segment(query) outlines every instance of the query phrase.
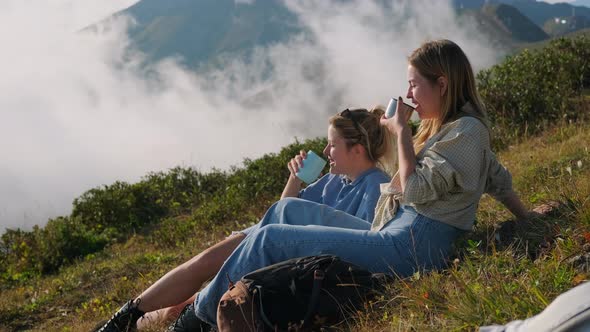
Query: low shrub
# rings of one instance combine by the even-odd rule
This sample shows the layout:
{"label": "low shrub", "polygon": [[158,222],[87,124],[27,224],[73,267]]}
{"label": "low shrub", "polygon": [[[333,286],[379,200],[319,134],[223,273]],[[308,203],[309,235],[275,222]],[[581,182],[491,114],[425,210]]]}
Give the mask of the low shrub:
{"label": "low shrub", "polygon": [[110,243],[124,240],[138,232],[149,231],[153,242],[163,245],[173,245],[191,236],[196,232],[195,228],[208,228],[229,223],[237,225],[247,225],[257,220],[268,206],[279,197],[288,175],[286,164],[300,149],[322,151],[325,144],[325,138],[292,143],[276,154],[267,154],[255,160],[245,159],[241,167],[235,166],[228,171],[214,170],[204,174],[192,168],[177,167],[164,172],[150,173],[137,183],[133,184],[118,181],[112,184],[90,189],[74,200],[71,215],[50,220],[44,228],[35,226],[32,231],[9,230],[0,238],[0,273],[4,281],[11,282],[22,281],[39,274],[53,272],[76,259],[100,250]]}
{"label": "low shrub", "polygon": [[536,51],[525,50],[517,55],[507,57],[502,63],[481,71],[477,75],[478,89],[486,104],[495,134],[495,148],[502,148],[513,143],[524,135],[537,134],[548,126],[564,120],[577,120],[581,114],[575,112],[575,106],[585,87],[590,86],[590,38],[583,36],[571,39],[561,38],[550,42],[548,46]]}

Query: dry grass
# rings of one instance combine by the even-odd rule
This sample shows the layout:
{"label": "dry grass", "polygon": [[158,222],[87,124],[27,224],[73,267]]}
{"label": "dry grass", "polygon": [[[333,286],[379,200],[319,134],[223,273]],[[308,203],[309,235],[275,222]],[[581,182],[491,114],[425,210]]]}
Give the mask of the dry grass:
{"label": "dry grass", "polygon": [[[476,230],[458,242],[454,260],[447,270],[418,275],[393,283],[380,299],[367,305],[367,310],[338,326],[338,330],[363,331],[449,331],[476,330],[481,324],[502,323],[536,314],[559,294],[588,278],[590,274],[588,264],[579,258],[590,251],[590,142],[590,125],[568,124],[514,146],[499,154],[499,158],[512,172],[516,189],[531,207],[549,201],[559,201],[562,205],[548,218],[527,223],[517,223],[511,220],[510,214],[489,197],[481,201]],[[118,306],[139,293],[167,271],[221,238],[231,225],[212,231],[196,229],[191,239],[174,247],[163,248],[148,237],[136,236],[123,244],[115,245],[100,253],[89,256],[75,264],[61,269],[58,274],[36,278],[24,284],[2,290],[0,298],[0,331],[30,330],[35,331],[88,331],[99,321],[111,315]]]}
{"label": "dry grass", "polygon": [[530,207],[550,201],[559,201],[561,205],[545,218],[524,222],[515,221],[499,204],[489,198],[483,199],[478,214],[478,223],[475,231],[459,242],[456,257],[447,270],[414,277],[394,283],[386,295],[366,313],[359,315],[354,331],[476,331],[478,326],[526,318],[539,312],[559,294],[590,278],[590,266],[588,260],[590,256],[590,143],[590,127],[586,125],[567,125],[512,147],[498,156],[511,171],[516,188]]}

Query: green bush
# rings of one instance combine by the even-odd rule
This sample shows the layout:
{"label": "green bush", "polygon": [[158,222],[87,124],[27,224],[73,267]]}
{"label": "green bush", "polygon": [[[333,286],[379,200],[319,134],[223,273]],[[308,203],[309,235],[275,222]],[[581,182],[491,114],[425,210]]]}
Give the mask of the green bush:
{"label": "green bush", "polygon": [[98,233],[94,232],[78,218],[72,217],[61,217],[49,221],[47,225],[42,229],[37,227],[33,231],[38,249],[36,253],[38,265],[37,268],[40,272],[45,273],[54,271],[63,265],[71,262],[75,259],[100,250],[109,242],[109,236],[106,232]]}
{"label": "green bush", "polygon": [[111,242],[124,240],[136,232],[150,231],[153,241],[162,245],[174,245],[195,233],[195,227],[210,227],[231,223],[245,225],[256,221],[268,206],[279,197],[288,175],[286,164],[300,149],[322,151],[326,139],[315,139],[301,143],[297,142],[284,148],[277,154],[267,154],[255,160],[246,159],[241,167],[233,167],[228,171],[213,170],[204,174],[191,168],[176,167],[165,172],[150,173],[139,182],[134,184],[119,182],[91,189],[74,200],[71,215],[50,220],[44,228],[36,227],[30,232],[19,230],[8,230],[2,237],[0,243],[0,272],[5,280],[24,280],[35,275],[54,271],[78,258],[100,250]]}
{"label": "green bush", "polygon": [[276,199],[281,192],[285,185],[289,174],[287,167],[287,162],[302,150],[313,150],[319,154],[323,151],[326,143],[326,139],[315,139],[313,140],[308,140],[303,144],[296,142],[285,147],[277,154],[267,154],[255,160],[247,159],[244,160],[244,167],[240,168],[233,168],[228,187],[230,196],[241,197],[241,200],[246,199],[272,198]]}
{"label": "green bush", "polygon": [[132,185],[122,182],[116,182],[112,185],[92,189],[86,192],[80,197],[75,199],[73,205],[72,217],[80,219],[82,223],[86,225],[96,232],[101,232],[110,228],[115,228],[123,234],[136,230],[162,216],[165,212],[165,208],[157,202],[157,198],[150,186],[143,182]]}
{"label": "green bush", "polygon": [[152,193],[151,196],[156,198],[155,203],[166,209],[168,213],[180,214],[188,211],[192,207],[207,199],[209,197],[214,196],[224,189],[227,178],[227,174],[222,171],[214,169],[208,173],[201,173],[191,168],[185,168],[177,167],[165,172],[150,173],[142,181]]}
{"label": "green bush", "polygon": [[3,253],[1,258],[2,264],[2,280],[10,282],[23,281],[34,275],[55,271],[61,266],[87,254],[101,250],[109,241],[109,236],[105,233],[98,234],[92,231],[77,218],[61,217],[50,220],[44,228],[36,226],[29,232],[18,230],[8,230],[2,236]]}
{"label": "green bush", "polygon": [[35,275],[35,270],[31,267],[37,265],[37,259],[34,254],[38,251],[38,247],[35,241],[35,237],[33,232],[29,232],[18,229],[14,230],[8,228],[1,238],[0,261],[0,271],[3,281],[12,282],[23,281]]}
{"label": "green bush", "polygon": [[489,69],[480,71],[477,76],[479,91],[486,104],[494,130],[496,140],[493,144],[497,147],[504,147],[510,144],[523,135],[535,134],[548,126],[564,119],[575,120],[580,115],[573,112],[576,100],[590,83],[590,66],[588,62],[590,55],[590,40],[584,36],[572,39],[563,38],[555,40],[541,50],[535,51],[526,50],[516,55],[507,57],[505,61]]}
{"label": "green bush", "polygon": [[232,225],[231,228],[240,229],[256,222],[270,205],[279,198],[289,173],[286,166],[289,160],[301,150],[313,150],[319,153],[323,150],[326,143],[325,139],[308,140],[303,143],[296,142],[285,147],[277,154],[271,153],[254,160],[250,159],[245,159],[242,167],[232,167],[222,185],[209,195],[205,195],[193,206],[191,214],[163,220],[150,235],[152,242],[162,246],[178,245],[194,234],[195,227],[210,229],[217,226]]}
{"label": "green bush", "polygon": [[[322,151],[326,143],[324,138],[289,144],[277,154],[268,154],[256,159],[245,159],[242,165],[231,167],[229,171],[213,170],[204,174],[194,169],[177,167],[164,172],[150,173],[135,184],[119,182],[89,190],[74,200],[72,215],[51,220],[44,228],[35,227],[32,231],[9,230],[0,238],[0,272],[4,280],[21,281],[41,273],[53,271],[78,258],[102,249],[111,242],[124,240],[136,232],[148,233],[153,242],[163,245],[173,245],[195,234],[195,228],[226,226],[239,229],[257,221],[270,204],[278,199],[288,177],[287,162],[301,150]],[[504,147],[525,134],[533,134],[550,124],[563,119],[575,119],[580,115],[571,111],[582,92],[590,83],[590,41],[584,36],[573,39],[557,39],[540,51],[526,51],[508,58],[503,63],[477,74],[479,90],[488,108],[496,138],[495,147]]]}

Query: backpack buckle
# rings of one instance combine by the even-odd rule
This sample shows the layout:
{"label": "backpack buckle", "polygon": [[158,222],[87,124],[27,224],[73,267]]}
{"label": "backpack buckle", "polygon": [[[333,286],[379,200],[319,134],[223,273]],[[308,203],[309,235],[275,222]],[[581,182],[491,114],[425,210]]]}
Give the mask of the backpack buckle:
{"label": "backpack buckle", "polygon": [[325,272],[322,270],[318,269],[314,271],[314,280],[323,280],[325,277]]}

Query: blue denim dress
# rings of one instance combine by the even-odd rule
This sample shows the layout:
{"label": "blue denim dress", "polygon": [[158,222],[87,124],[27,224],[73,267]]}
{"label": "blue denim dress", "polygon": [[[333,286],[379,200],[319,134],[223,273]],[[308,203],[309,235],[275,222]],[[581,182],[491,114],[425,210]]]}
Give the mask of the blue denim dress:
{"label": "blue denim dress", "polygon": [[[390,182],[389,176],[379,168],[371,168],[360,175],[352,182],[341,175],[331,174],[327,174],[312,184],[300,191],[299,198],[310,201],[326,205],[355,216],[370,222],[373,220],[375,207],[380,195],[380,184]],[[260,223],[236,233],[243,233],[247,235],[252,231],[260,227]],[[272,219],[265,216],[262,221],[266,224],[271,223],[276,223],[278,219]],[[296,221],[307,225],[306,218],[294,218],[292,222]]]}
{"label": "blue denim dress", "polygon": [[275,203],[267,212],[260,224],[256,225],[226,261],[216,276],[198,295],[195,301],[196,316],[215,327],[218,302],[229,286],[228,278],[235,282],[244,275],[257,269],[292,258],[322,254],[332,254],[373,272],[384,272],[404,277],[411,275],[416,271],[435,269],[443,266],[453,241],[464,231],[418,214],[411,206],[401,206],[392,220],[387,223],[378,233],[370,231],[370,223],[364,220],[327,206],[300,199],[290,198]]}

